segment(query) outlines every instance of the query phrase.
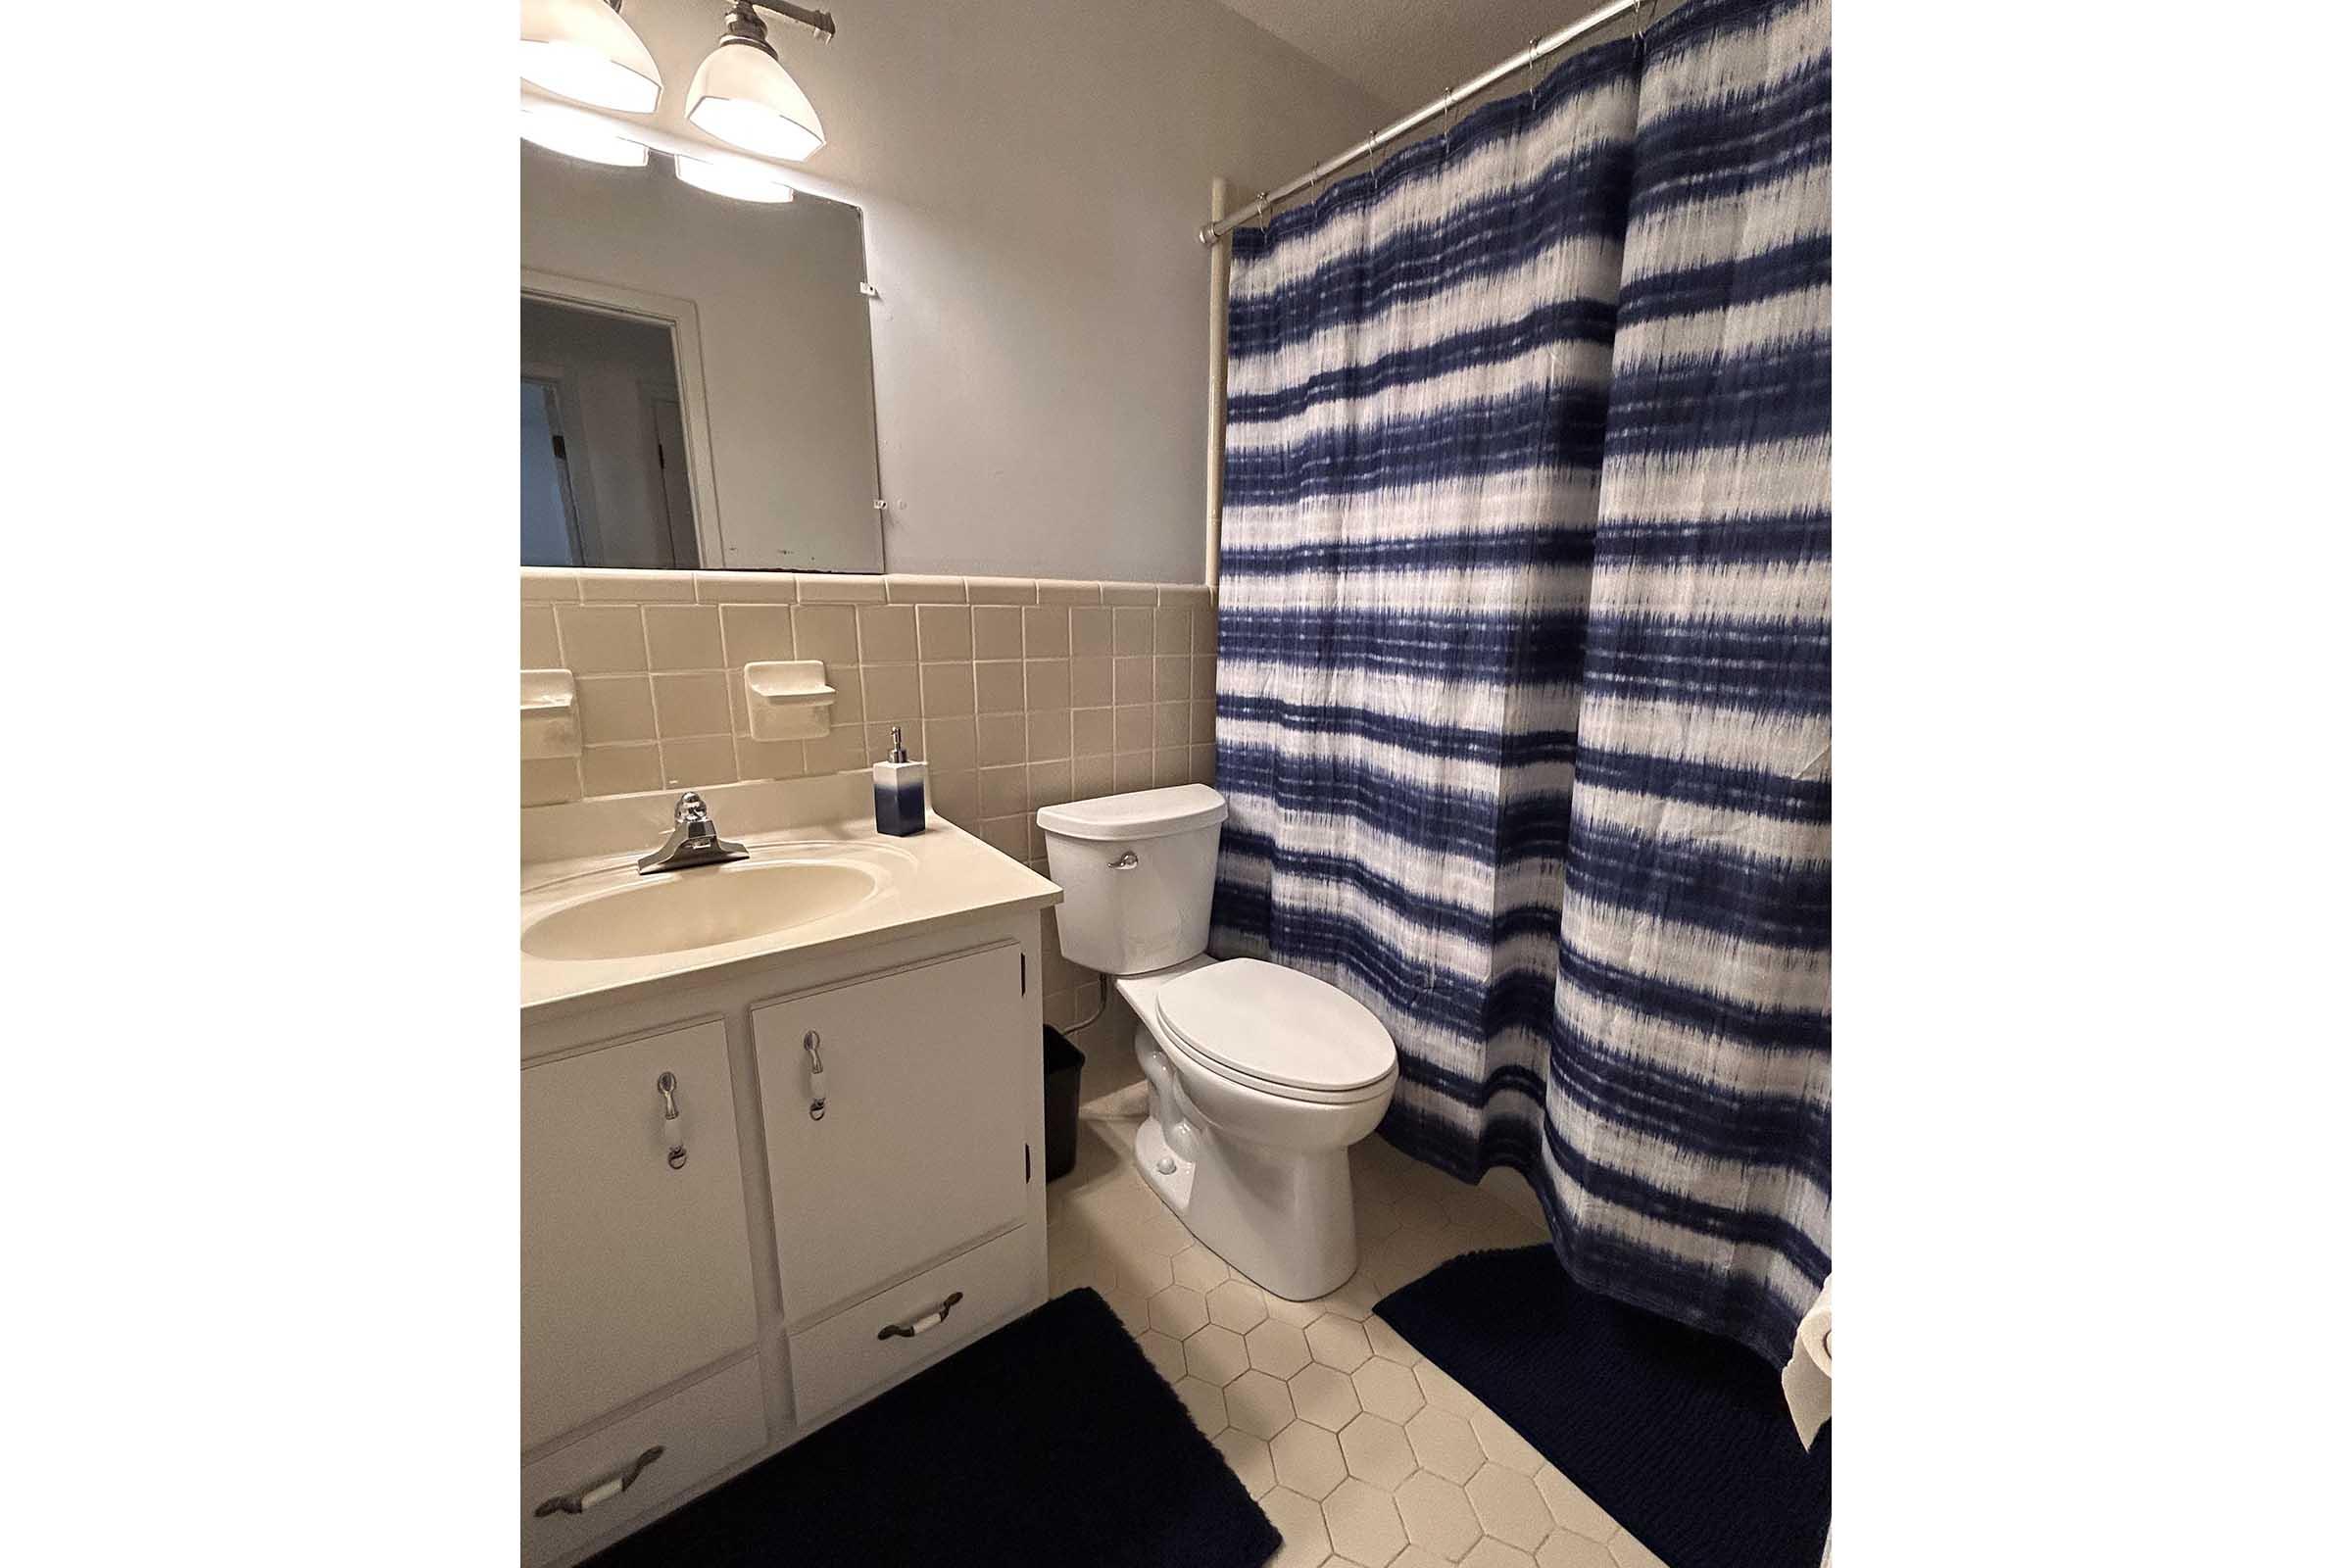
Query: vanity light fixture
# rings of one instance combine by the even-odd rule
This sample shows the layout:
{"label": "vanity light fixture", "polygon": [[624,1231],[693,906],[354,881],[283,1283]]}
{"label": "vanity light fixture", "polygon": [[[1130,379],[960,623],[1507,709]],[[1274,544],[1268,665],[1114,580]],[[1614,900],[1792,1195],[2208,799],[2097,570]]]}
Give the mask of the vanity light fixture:
{"label": "vanity light fixture", "polygon": [[659,101],[662,85],[659,69],[641,37],[619,15],[621,0],[521,0],[521,77],[560,95],[605,108],[633,113],[650,113]]}
{"label": "vanity light fixture", "polygon": [[524,140],[551,151],[587,162],[618,168],[642,168],[649,162],[649,146],[622,133],[612,122],[590,114],[540,104],[525,105],[520,114],[520,135]]}
{"label": "vanity light fixture", "polygon": [[678,179],[705,191],[742,201],[760,203],[785,203],[794,199],[794,190],[771,166],[725,156],[705,158],[674,152],[672,158]]}
{"label": "vanity light fixture", "polygon": [[821,39],[830,39],[836,30],[831,15],[776,0],[731,0],[717,47],[705,59],[692,80],[687,107],[687,121],[710,135],[751,152],[791,162],[804,160],[825,144],[824,133],[811,102],[781,64],[758,11],[769,10],[810,28]]}

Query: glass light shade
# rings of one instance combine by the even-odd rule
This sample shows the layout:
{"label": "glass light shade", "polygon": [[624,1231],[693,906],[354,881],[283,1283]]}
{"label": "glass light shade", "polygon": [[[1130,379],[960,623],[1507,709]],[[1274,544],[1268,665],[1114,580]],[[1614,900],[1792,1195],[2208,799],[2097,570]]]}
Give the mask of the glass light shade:
{"label": "glass light shade", "polygon": [[591,115],[552,108],[525,107],[520,114],[520,136],[525,140],[559,154],[593,163],[614,167],[644,167],[650,158],[648,146],[623,134],[613,125]]}
{"label": "glass light shade", "polygon": [[626,22],[602,0],[521,0],[520,76],[564,97],[622,112],[649,113],[657,106],[662,88],[661,76],[650,51]]}
{"label": "glass light shade", "polygon": [[699,67],[690,89],[687,116],[690,122],[720,140],[758,154],[792,162],[803,160],[825,144],[821,124],[810,101],[780,64],[756,46],[724,41]]}
{"label": "glass light shade", "polygon": [[769,167],[732,158],[704,159],[673,154],[677,178],[697,188],[737,200],[760,203],[781,203],[793,200],[794,189]]}

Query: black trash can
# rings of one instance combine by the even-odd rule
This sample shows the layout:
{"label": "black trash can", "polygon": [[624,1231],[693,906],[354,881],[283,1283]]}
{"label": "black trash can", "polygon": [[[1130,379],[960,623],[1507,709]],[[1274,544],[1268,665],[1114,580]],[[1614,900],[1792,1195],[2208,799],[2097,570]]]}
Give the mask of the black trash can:
{"label": "black trash can", "polygon": [[1081,1074],[1085,1061],[1084,1054],[1056,1029],[1048,1025],[1044,1030],[1043,1054],[1044,1073],[1045,1173],[1049,1182],[1070,1172],[1076,1161],[1076,1122]]}

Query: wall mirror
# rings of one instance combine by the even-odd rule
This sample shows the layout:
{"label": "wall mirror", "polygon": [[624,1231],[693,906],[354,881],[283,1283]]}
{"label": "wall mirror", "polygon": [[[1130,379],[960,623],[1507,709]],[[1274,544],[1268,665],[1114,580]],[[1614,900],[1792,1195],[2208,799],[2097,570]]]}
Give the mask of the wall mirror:
{"label": "wall mirror", "polygon": [[636,169],[588,165],[525,144],[521,150],[520,440],[522,565],[876,571],[884,569],[862,217],[855,206],[799,193],[787,202],[736,200],[674,178],[661,152]]}

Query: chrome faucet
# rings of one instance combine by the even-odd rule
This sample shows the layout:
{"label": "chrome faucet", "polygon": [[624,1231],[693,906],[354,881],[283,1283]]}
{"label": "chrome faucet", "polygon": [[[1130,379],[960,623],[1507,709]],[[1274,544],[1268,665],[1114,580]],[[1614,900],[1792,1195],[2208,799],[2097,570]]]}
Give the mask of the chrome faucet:
{"label": "chrome faucet", "polygon": [[674,808],[672,832],[662,846],[637,862],[640,874],[679,870],[747,858],[751,853],[740,844],[720,838],[707,806],[697,792],[688,791],[680,796]]}

